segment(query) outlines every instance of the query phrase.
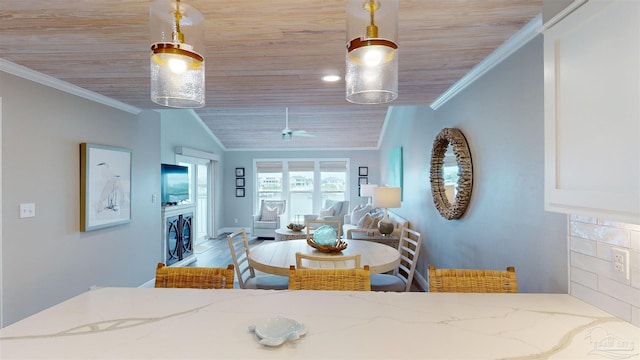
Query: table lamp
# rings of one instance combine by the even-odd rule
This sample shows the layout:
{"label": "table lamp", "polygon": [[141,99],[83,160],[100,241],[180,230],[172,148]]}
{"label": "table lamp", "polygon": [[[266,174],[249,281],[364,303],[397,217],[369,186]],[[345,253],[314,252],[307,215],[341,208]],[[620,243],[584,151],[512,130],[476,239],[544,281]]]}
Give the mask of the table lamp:
{"label": "table lamp", "polygon": [[381,234],[387,236],[393,232],[394,228],[394,224],[389,220],[388,213],[388,208],[401,208],[401,189],[398,187],[375,187],[373,193],[373,205],[376,207],[384,208],[384,217],[378,224],[378,229]]}
{"label": "table lamp", "polygon": [[372,199],[374,191],[374,189],[378,187],[378,185],[374,184],[362,184],[360,188],[360,196],[363,197],[368,197],[368,201],[367,205],[372,205]]}

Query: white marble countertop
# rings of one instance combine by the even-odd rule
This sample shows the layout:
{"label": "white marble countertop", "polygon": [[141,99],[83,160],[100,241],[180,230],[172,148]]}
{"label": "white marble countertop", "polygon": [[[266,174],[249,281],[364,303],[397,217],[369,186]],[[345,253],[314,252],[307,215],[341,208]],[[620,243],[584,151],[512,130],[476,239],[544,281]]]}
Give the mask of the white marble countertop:
{"label": "white marble countertop", "polygon": [[[164,289],[144,288],[103,288],[87,292],[0,330],[0,358],[119,359],[211,358],[220,359],[316,358],[411,359],[609,359],[639,359],[640,329],[568,295],[552,294],[476,294],[301,291]],[[249,328],[254,322],[279,314],[297,320],[305,325],[308,332],[298,340],[286,342],[278,347],[261,346]]]}

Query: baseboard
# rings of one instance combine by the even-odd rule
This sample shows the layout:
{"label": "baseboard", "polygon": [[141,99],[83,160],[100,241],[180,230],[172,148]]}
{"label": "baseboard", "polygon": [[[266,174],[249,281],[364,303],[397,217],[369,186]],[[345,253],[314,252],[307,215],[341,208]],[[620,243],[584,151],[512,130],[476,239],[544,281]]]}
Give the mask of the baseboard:
{"label": "baseboard", "polygon": [[428,291],[428,282],[420,273],[416,272],[414,274],[414,281],[416,281],[420,288],[424,291]]}
{"label": "baseboard", "polygon": [[139,288],[154,288],[155,286],[155,276],[154,278],[143,284],[138,287]]}
{"label": "baseboard", "polygon": [[240,230],[244,228],[245,229],[248,236],[252,235],[251,234],[251,229],[246,227],[225,227],[227,228],[222,228],[218,230],[217,235],[218,236],[225,233],[232,233]]}

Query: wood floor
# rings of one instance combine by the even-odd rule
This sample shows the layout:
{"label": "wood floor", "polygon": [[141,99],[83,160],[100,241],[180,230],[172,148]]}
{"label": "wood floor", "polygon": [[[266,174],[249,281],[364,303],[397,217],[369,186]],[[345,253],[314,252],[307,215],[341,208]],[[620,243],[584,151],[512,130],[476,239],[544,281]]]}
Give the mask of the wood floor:
{"label": "wood floor", "polygon": [[[213,239],[203,242],[196,245],[194,250],[197,260],[188,266],[201,267],[226,267],[233,262],[225,233]],[[260,244],[264,241],[274,241],[272,240],[267,240],[252,238],[248,240],[250,248]]]}

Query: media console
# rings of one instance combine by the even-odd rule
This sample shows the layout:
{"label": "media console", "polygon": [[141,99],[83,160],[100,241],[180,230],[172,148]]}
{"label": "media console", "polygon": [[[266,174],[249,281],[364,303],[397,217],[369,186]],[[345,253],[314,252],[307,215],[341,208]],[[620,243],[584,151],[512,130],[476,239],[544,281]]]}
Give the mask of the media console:
{"label": "media console", "polygon": [[182,266],[194,262],[196,259],[194,252],[193,241],[193,229],[195,229],[195,204],[171,205],[162,206],[163,241],[163,255],[164,263],[168,266]]}

